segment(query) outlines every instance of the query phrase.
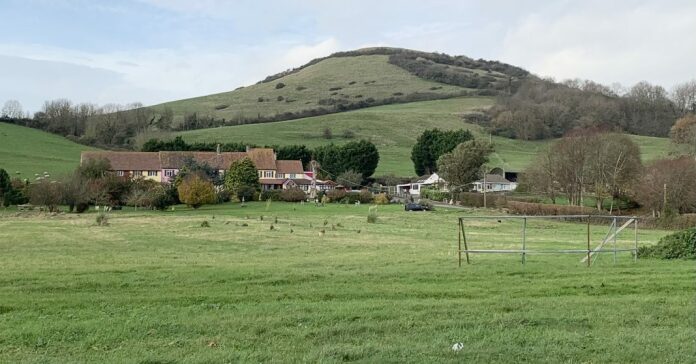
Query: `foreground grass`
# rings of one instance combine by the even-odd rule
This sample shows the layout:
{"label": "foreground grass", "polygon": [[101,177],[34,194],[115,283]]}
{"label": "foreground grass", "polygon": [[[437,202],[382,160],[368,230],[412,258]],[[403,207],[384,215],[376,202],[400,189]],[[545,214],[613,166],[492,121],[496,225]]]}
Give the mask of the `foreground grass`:
{"label": "foreground grass", "polygon": [[[229,205],[161,212],[113,212],[110,227],[94,227],[95,214],[46,216],[20,215],[5,211],[0,222],[0,362],[121,362],[144,363],[191,362],[289,362],[307,361],[432,362],[691,362],[694,358],[694,267],[692,262],[640,260],[636,264],[624,253],[615,265],[604,256],[590,269],[580,264],[578,256],[530,256],[527,265],[520,265],[518,256],[472,256],[472,266],[456,267],[456,217],[472,212],[442,210],[429,213],[406,213],[398,206],[380,207],[378,224],[366,224],[367,206],[332,205],[328,206],[253,203],[244,208]],[[467,225],[471,244],[483,245],[483,240],[512,244],[520,234],[518,222],[476,221]],[[530,233],[530,243],[564,247],[577,241],[582,225],[541,221]],[[640,231],[640,241],[653,244],[666,231]],[[607,228],[593,225],[593,239],[600,239]],[[455,354],[450,348],[454,342],[464,343],[464,349]],[[205,219],[212,227],[199,227]]]}
{"label": "foreground grass", "polygon": [[70,172],[79,165],[81,150],[96,150],[93,148],[75,143],[63,137],[34,129],[6,123],[0,123],[0,168],[5,168],[10,175],[33,180],[36,173],[41,174],[47,172],[53,175],[62,174]]}

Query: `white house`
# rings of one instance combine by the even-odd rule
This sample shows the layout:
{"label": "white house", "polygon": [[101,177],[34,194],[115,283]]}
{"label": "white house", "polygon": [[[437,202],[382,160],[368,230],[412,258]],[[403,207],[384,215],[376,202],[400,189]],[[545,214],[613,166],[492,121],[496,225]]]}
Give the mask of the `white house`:
{"label": "white house", "polygon": [[480,192],[484,192],[484,184],[485,186],[485,192],[495,192],[514,191],[517,186],[517,182],[512,182],[508,180],[502,176],[497,174],[487,174],[484,181],[484,179],[477,180],[473,184],[473,191]]}
{"label": "white house", "polygon": [[433,186],[441,184],[445,184],[445,181],[438,176],[437,173],[433,173],[433,174],[426,178],[421,178],[415,182],[397,185],[397,194],[409,194],[413,196],[420,196],[420,192],[423,187]]}

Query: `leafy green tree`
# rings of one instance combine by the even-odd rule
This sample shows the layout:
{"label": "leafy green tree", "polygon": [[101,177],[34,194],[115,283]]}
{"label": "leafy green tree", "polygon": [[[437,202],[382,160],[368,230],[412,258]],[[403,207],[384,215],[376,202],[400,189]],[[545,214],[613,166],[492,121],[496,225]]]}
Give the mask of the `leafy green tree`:
{"label": "leafy green tree", "polygon": [[230,191],[233,195],[237,195],[241,192],[253,189],[255,191],[260,189],[260,185],[257,170],[253,162],[248,158],[243,158],[233,162],[230,167],[224,178],[224,184],[226,189]]}
{"label": "leafy green tree", "polygon": [[96,179],[103,178],[111,168],[110,162],[106,159],[90,159],[82,163],[80,167],[78,167],[78,172],[83,178],[88,179]]}
{"label": "leafy green tree", "polygon": [[322,175],[331,179],[335,179],[340,173],[344,171],[342,163],[343,157],[339,147],[332,143],[330,144],[317,147],[314,151],[314,157],[320,165]]}
{"label": "leafy green tree", "polygon": [[450,189],[457,190],[467,189],[469,184],[481,177],[481,167],[488,162],[488,156],[494,151],[490,144],[472,140],[460,144],[452,151],[444,154],[438,159],[437,164],[440,177],[450,184]]}
{"label": "leafy green tree", "polygon": [[0,169],[0,205],[5,207],[9,206],[11,198],[10,197],[12,194],[12,187],[10,178],[8,174],[4,169]]}
{"label": "leafy green tree", "polygon": [[411,158],[414,164],[414,169],[417,175],[421,175],[430,174],[437,171],[437,161],[440,156],[451,151],[459,144],[473,139],[473,135],[469,131],[465,130],[442,131],[437,129],[426,130],[420,135],[412,149]]}
{"label": "leafy green tree", "polygon": [[177,189],[180,201],[187,205],[196,209],[205,204],[210,204],[216,202],[217,198],[213,184],[200,176],[194,174],[188,177],[181,183]]}
{"label": "leafy green tree", "polygon": [[363,180],[373,175],[379,161],[379,153],[376,147],[371,141],[364,140],[345,143],[341,148],[341,155],[343,171],[347,171],[351,170],[360,173]]}

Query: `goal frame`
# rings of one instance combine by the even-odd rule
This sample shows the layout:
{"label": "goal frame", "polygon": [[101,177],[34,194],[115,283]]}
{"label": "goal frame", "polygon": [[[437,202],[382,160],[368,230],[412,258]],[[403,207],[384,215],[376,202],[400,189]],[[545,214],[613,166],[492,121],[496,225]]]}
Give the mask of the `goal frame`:
{"label": "goal frame", "polygon": [[[458,266],[462,267],[462,253],[464,253],[467,264],[471,264],[470,254],[481,253],[504,254],[521,254],[521,263],[526,264],[526,254],[581,254],[586,256],[580,262],[586,262],[588,269],[592,264],[598,253],[607,252],[613,253],[614,263],[618,252],[632,252],[635,263],[637,261],[638,243],[638,217],[634,216],[599,215],[514,215],[510,216],[459,216],[458,221]],[[526,243],[527,237],[527,223],[528,219],[577,219],[586,224],[586,235],[587,249],[565,249],[533,250],[527,249]],[[465,221],[489,219],[506,220],[511,219],[522,220],[521,243],[521,249],[469,249],[466,237]],[[591,222],[598,219],[611,222],[610,229],[600,244],[595,248],[591,248]],[[616,247],[616,235],[627,227],[632,225],[634,231],[633,248],[624,248],[620,249]],[[609,241],[613,242],[613,248],[604,250],[603,246]],[[624,222],[622,226],[618,227],[618,222]]]}

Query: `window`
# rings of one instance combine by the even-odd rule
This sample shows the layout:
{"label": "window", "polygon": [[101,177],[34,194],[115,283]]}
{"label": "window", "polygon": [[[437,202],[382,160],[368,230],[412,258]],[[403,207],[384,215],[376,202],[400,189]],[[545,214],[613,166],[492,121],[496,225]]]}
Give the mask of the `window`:
{"label": "window", "polygon": [[267,178],[273,178],[273,171],[264,171],[264,177]]}
{"label": "window", "polygon": [[132,173],[133,176],[142,176],[143,172],[142,174],[142,171],[138,170],[134,170]]}
{"label": "window", "polygon": [[413,190],[419,190],[419,185],[417,184],[413,184],[412,187]]}
{"label": "window", "polygon": [[148,176],[156,176],[158,175],[158,171],[148,171]]}
{"label": "window", "polygon": [[119,176],[124,176],[124,171],[118,170],[120,171],[116,171],[116,175]]}
{"label": "window", "polygon": [[296,178],[296,174],[292,173],[294,174],[290,174],[290,178]]}
{"label": "window", "polygon": [[277,173],[276,176],[278,178],[285,178],[285,174],[281,173]]}
{"label": "window", "polygon": [[176,175],[176,171],[174,170],[165,170],[165,172],[164,173],[166,177],[174,177]]}

